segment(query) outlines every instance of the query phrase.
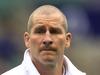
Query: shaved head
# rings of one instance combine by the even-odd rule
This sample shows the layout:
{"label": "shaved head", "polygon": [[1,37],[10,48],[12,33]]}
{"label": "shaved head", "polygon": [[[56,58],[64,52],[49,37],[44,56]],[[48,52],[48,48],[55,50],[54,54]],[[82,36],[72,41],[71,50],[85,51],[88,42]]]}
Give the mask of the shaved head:
{"label": "shaved head", "polygon": [[[60,18],[60,21],[63,22],[63,26],[66,32],[68,31],[68,27],[67,20],[65,16],[59,9],[54,6],[50,5],[45,5],[41,6],[32,12],[32,14],[30,15],[27,27],[27,31],[30,32],[31,29],[34,24],[34,22],[35,18],[39,18],[38,17],[40,18],[40,14],[41,15],[43,15],[41,18],[44,17],[47,19],[53,16],[53,17],[57,17]],[[56,18],[56,20],[57,20],[57,19]]]}

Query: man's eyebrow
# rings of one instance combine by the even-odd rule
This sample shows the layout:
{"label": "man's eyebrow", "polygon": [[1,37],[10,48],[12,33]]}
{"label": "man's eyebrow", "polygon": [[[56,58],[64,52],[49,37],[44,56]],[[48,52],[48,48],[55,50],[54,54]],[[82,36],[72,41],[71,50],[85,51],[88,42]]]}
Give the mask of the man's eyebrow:
{"label": "man's eyebrow", "polygon": [[57,27],[50,27],[52,28],[50,29],[61,30],[61,28]]}
{"label": "man's eyebrow", "polygon": [[37,33],[45,33],[46,30],[44,26],[39,25],[39,26],[34,27],[34,31],[32,32]]}
{"label": "man's eyebrow", "polygon": [[60,33],[61,34],[62,33],[62,29],[58,27],[51,27],[50,30],[51,33],[58,33],[56,34]]}

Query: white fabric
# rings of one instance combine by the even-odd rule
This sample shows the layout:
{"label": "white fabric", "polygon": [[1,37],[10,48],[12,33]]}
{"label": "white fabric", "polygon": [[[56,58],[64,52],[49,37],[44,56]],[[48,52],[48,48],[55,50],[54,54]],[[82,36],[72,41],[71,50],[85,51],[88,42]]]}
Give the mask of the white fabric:
{"label": "white fabric", "polygon": [[[24,59],[22,63],[23,64],[21,64],[18,66],[0,75],[40,75],[38,71],[32,62],[30,56],[28,52],[28,50],[26,50],[24,55]],[[64,56],[65,60],[65,65],[67,65],[65,68],[65,70],[63,74],[64,75],[86,75],[86,74],[78,70],[70,61],[66,56]]]}

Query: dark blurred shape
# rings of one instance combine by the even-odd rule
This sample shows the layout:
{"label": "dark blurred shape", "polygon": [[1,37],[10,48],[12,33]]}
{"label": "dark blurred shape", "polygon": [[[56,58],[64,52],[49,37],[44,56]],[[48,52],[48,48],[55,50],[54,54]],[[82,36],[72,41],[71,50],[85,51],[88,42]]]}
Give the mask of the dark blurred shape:
{"label": "dark blurred shape", "polygon": [[91,31],[92,35],[96,36],[100,36],[100,11],[98,11],[88,10],[87,14],[88,12],[88,16],[91,24]]}
{"label": "dark blurred shape", "polygon": [[9,61],[13,59],[13,55],[14,57],[17,52],[16,49],[16,45],[12,42],[11,41],[7,36],[4,38],[0,39],[0,57],[2,57],[5,61]]}

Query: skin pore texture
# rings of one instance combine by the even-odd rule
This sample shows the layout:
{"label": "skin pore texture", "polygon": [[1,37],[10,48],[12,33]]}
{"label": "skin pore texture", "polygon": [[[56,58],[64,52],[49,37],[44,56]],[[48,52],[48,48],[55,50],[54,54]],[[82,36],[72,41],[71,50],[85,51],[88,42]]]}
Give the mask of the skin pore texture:
{"label": "skin pore texture", "polygon": [[70,47],[71,37],[71,33],[68,33],[67,21],[65,17],[61,11],[55,7],[50,5],[43,5],[45,6],[41,6],[34,11],[29,18],[27,29],[27,32],[25,32],[24,37],[26,47],[29,48],[29,51],[32,61],[35,65],[37,69],[41,75],[63,75],[63,70],[64,60],[64,56],[63,58],[65,48],[69,48]]}

